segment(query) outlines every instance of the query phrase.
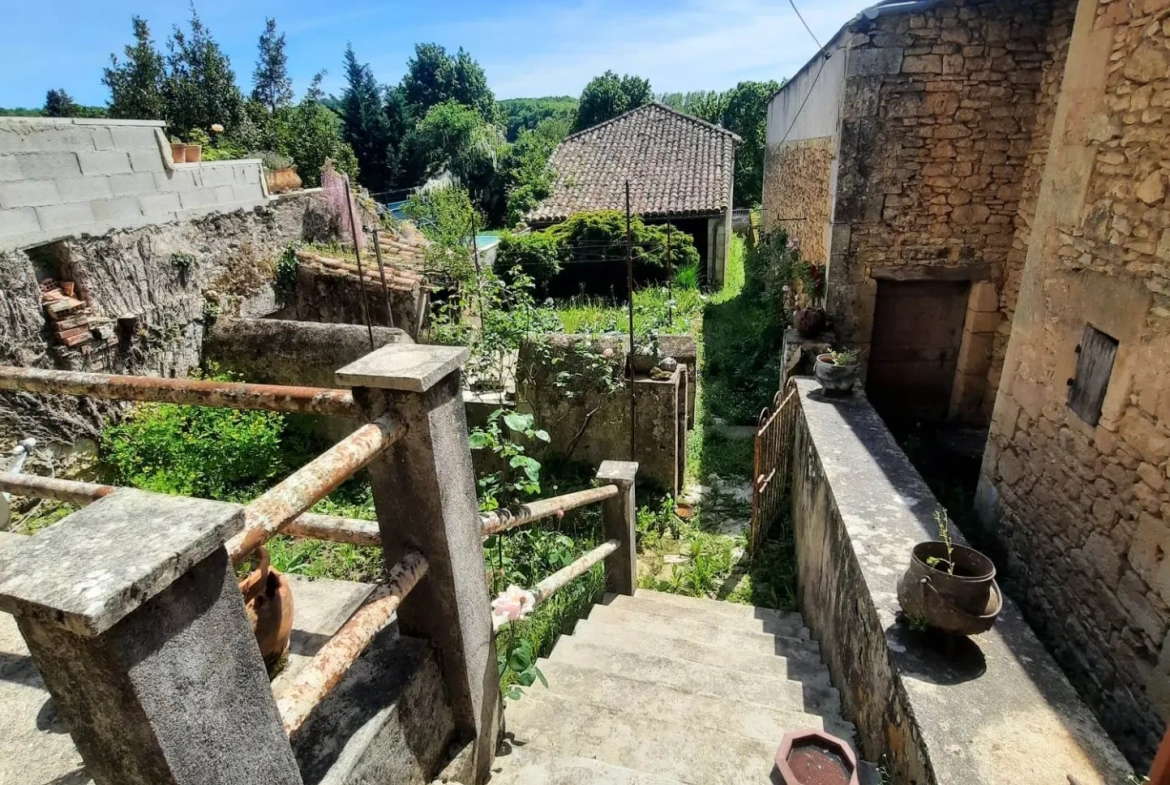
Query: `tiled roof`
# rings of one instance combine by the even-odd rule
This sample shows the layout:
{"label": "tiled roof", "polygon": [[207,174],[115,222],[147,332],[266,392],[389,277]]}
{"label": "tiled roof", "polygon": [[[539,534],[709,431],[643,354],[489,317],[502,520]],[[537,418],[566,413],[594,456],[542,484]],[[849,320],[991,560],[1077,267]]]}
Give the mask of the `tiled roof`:
{"label": "tiled roof", "polygon": [[630,181],[631,212],[646,217],[682,217],[708,215],[726,211],[731,199],[735,143],[741,140],[729,131],[657,103],[650,103],[596,126],[564,138],[549,160],[556,176],[551,194],[526,217],[529,222],[560,221],[577,212],[606,209],[625,210],[625,181]]}

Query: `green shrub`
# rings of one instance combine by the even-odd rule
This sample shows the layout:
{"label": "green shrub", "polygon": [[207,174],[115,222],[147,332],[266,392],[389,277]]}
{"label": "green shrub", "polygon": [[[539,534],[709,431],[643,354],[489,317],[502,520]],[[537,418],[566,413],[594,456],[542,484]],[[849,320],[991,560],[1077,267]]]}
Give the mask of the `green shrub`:
{"label": "green shrub", "polygon": [[532,279],[537,291],[544,292],[552,280],[562,269],[560,260],[561,248],[557,240],[542,232],[519,234],[504,232],[500,237],[494,269],[501,278],[508,279],[513,269],[519,267],[522,272]]}

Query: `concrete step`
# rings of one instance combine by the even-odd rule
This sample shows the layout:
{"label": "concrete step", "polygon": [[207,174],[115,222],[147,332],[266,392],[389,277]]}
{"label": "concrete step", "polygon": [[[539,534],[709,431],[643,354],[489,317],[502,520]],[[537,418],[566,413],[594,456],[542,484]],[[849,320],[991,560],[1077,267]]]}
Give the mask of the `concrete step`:
{"label": "concrete step", "polygon": [[645,772],[636,771],[587,757],[561,756],[539,749],[534,745],[514,745],[508,754],[497,756],[490,781],[491,785],[683,785],[681,781]]}
{"label": "concrete step", "polygon": [[769,783],[777,742],[767,742],[692,724],[688,717],[679,717],[677,722],[628,714],[611,708],[564,698],[544,690],[533,690],[507,708],[508,725],[517,742],[531,744],[561,756],[594,758],[605,763],[697,785],[741,785],[745,783]]}
{"label": "concrete step", "polygon": [[784,656],[797,652],[808,653],[820,658],[819,646],[815,641],[742,630],[711,623],[680,619],[675,619],[607,605],[595,605],[587,618],[617,625],[624,625],[645,635],[698,640],[710,645],[731,649],[741,649],[760,654],[770,654]]}
{"label": "concrete step", "polygon": [[783,657],[738,649],[730,649],[687,638],[663,636],[647,636],[638,630],[593,619],[580,621],[576,624],[573,637],[586,642],[636,655],[667,656],[677,660],[712,666],[731,671],[757,674],[779,679],[797,680],[808,685],[830,686],[829,676],[818,652],[794,651]]}
{"label": "concrete step", "polygon": [[[759,632],[801,639],[810,639],[810,634],[799,614],[786,614],[778,611],[717,601],[678,596],[674,599],[664,599],[673,595],[661,593],[645,593],[640,590],[635,596],[606,595],[604,601],[607,606],[625,609],[678,620],[684,620],[717,625],[752,632]],[[725,608],[741,609],[745,612],[727,612]]]}
{"label": "concrete step", "polygon": [[[811,685],[779,678],[770,678],[766,672],[742,672],[730,667],[695,663],[670,657],[668,650],[655,654],[633,653],[619,649],[610,644],[583,640],[575,636],[562,636],[555,647],[549,660],[608,672],[622,677],[656,684],[711,698],[713,704],[722,701],[737,701],[771,707],[784,706],[810,713],[840,716],[840,702],[838,692],[828,684],[827,677],[821,685]],[[621,699],[620,694],[614,694],[611,699],[617,701]]]}
{"label": "concrete step", "polygon": [[609,705],[625,713],[643,717],[670,720],[686,717],[693,724],[778,744],[785,733],[806,728],[824,730],[852,742],[855,734],[853,726],[834,717],[825,717],[805,711],[802,694],[797,690],[791,701],[764,704],[734,700],[725,695],[719,700],[712,700],[713,694],[670,686],[649,679],[649,674],[641,671],[621,676],[611,671],[578,665],[562,660],[541,660],[538,666],[549,681],[549,691],[561,697],[598,704]]}

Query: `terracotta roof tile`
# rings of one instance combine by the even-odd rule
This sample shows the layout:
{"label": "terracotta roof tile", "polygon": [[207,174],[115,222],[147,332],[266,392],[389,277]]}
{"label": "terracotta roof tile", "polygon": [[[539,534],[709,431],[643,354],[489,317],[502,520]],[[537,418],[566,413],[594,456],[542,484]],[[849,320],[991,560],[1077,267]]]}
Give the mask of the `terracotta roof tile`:
{"label": "terracotta roof tile", "polygon": [[555,176],[552,193],[527,216],[529,222],[561,221],[576,212],[605,209],[625,210],[625,182],[629,179],[632,211],[645,217],[683,217],[715,214],[727,209],[731,199],[735,143],[741,140],[734,133],[657,103],[650,103],[596,126],[566,137],[557,147],[550,160]]}

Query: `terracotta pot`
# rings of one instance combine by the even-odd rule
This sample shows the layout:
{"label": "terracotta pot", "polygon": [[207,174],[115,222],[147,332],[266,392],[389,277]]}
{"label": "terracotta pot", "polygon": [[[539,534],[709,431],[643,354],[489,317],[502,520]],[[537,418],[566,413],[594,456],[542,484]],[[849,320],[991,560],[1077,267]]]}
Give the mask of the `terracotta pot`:
{"label": "terracotta pot", "polygon": [[815,338],[823,332],[827,323],[827,317],[825,311],[821,308],[802,308],[795,311],[793,315],[793,324],[799,335],[805,338]]}
{"label": "terracotta pot", "polygon": [[185,155],[184,159],[186,163],[197,163],[201,161],[201,145],[193,145],[189,144],[185,146]]}
{"label": "terracotta pot", "polygon": [[170,146],[172,154],[173,163],[180,164],[185,163],[186,147],[185,143],[177,143],[171,142]]}
{"label": "terracotta pot", "polygon": [[828,395],[847,395],[851,394],[858,376],[859,364],[855,363],[851,365],[839,365],[833,362],[832,355],[827,353],[818,356],[814,368],[814,374]]}
{"label": "terracotta pot", "polygon": [[858,766],[856,755],[848,743],[823,731],[810,729],[788,733],[784,736],[775,757],[776,768],[780,776],[780,781],[787,785],[859,785]]}
{"label": "terracotta pot", "polygon": [[289,583],[286,577],[270,566],[269,554],[264,547],[258,550],[260,564],[239,583],[240,590],[244,597],[246,613],[252,625],[266,667],[271,673],[288,651],[293,619],[293,600]]}
{"label": "terracotta pot", "polygon": [[[960,545],[952,545],[951,557],[954,562],[954,574],[950,573],[946,546],[943,542],[931,541],[918,544],[913,550],[911,563],[900,582],[897,591],[899,602],[908,616],[921,619],[931,626],[953,634],[972,635],[985,632],[991,628],[1002,608],[1002,595],[995,580],[996,570],[991,560],[977,551]],[[937,559],[933,566],[930,562]]]}
{"label": "terracotta pot", "polygon": [[269,193],[283,193],[299,189],[302,185],[302,181],[296,171],[296,166],[266,172],[266,177]]}

